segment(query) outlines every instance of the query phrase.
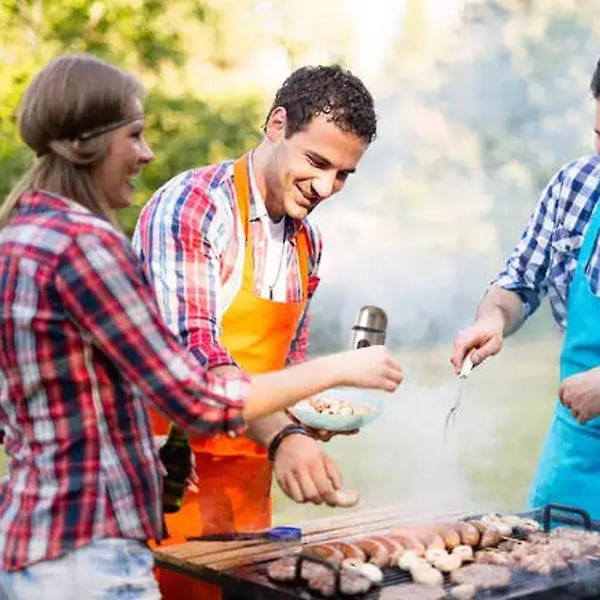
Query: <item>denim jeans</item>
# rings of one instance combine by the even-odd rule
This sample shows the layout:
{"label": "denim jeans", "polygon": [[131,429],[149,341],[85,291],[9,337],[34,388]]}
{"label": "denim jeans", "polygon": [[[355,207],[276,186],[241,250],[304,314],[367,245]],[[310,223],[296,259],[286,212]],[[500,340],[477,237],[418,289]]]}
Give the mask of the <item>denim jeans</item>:
{"label": "denim jeans", "polygon": [[153,574],[153,557],[151,551],[140,541],[115,538],[106,538],[94,541],[57,559],[40,562],[22,570],[13,572],[0,571],[0,600],[160,600],[159,588]]}

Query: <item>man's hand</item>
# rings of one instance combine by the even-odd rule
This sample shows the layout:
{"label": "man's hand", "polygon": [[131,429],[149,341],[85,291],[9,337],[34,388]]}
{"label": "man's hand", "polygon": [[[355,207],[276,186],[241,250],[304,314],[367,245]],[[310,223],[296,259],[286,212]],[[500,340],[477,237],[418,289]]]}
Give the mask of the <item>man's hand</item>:
{"label": "man's hand", "polygon": [[579,423],[583,425],[588,421],[593,418],[600,415],[600,367],[592,369],[567,378],[561,383],[559,390],[559,398],[563,405],[570,410],[573,416]]}
{"label": "man's hand", "polygon": [[324,442],[328,441],[337,435],[355,435],[359,433],[360,429],[355,429],[344,431],[333,431],[325,429],[319,429],[310,427],[303,423],[290,411],[286,411],[287,417],[292,421],[302,426],[310,437],[316,440]]}
{"label": "man's hand", "polygon": [[450,360],[454,367],[456,374],[460,373],[465,358],[470,354],[474,366],[478,365],[501,350],[504,338],[513,333],[520,327],[524,320],[523,303],[520,296],[514,291],[505,289],[493,284],[487,291],[478,308],[476,320],[473,325],[459,333],[455,341],[452,355]]}
{"label": "man's hand", "polygon": [[316,440],[301,434],[292,434],[283,439],[275,455],[274,470],[277,481],[284,493],[298,503],[309,502],[318,505],[324,502],[331,506],[337,506],[335,495],[336,490],[342,489],[342,477],[340,472],[333,462],[320,448]]}
{"label": "man's hand", "polygon": [[503,320],[497,317],[491,316],[480,318],[471,326],[459,332],[454,344],[451,360],[457,374],[459,373],[466,357],[471,353],[471,358],[475,366],[499,352],[503,343],[504,333],[503,335],[504,325]]}

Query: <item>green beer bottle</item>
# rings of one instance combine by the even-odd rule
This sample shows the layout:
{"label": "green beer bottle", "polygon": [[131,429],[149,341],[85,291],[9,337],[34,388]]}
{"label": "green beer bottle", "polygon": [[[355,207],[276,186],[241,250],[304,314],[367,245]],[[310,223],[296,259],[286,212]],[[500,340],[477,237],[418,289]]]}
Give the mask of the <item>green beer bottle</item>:
{"label": "green beer bottle", "polygon": [[182,506],[185,487],[185,483],[190,474],[191,466],[191,448],[187,434],[171,423],[166,443],[159,449],[159,456],[167,473],[163,480],[163,513],[176,513]]}

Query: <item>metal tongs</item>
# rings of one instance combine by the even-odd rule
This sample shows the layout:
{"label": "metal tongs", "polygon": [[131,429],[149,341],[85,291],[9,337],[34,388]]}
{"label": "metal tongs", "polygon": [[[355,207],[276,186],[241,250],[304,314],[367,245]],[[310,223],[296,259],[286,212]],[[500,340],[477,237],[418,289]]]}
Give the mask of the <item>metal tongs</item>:
{"label": "metal tongs", "polygon": [[458,382],[458,390],[454,402],[449,411],[446,417],[444,431],[444,437],[445,439],[450,425],[454,426],[457,414],[460,409],[466,380],[470,374],[474,366],[472,359],[471,353],[466,356],[460,371],[457,376]]}

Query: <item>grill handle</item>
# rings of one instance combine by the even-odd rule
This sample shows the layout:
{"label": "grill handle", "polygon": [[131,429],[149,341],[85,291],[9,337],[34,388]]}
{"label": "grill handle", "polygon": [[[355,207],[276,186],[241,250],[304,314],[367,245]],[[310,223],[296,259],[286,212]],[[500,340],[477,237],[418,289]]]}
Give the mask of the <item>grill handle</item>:
{"label": "grill handle", "polygon": [[582,509],[558,504],[547,504],[543,510],[543,526],[546,533],[550,531],[552,516],[552,511],[566,513],[580,516],[583,522],[584,529],[589,531],[592,527],[591,520],[588,512]]}
{"label": "grill handle", "polygon": [[340,578],[341,570],[338,566],[327,560],[321,557],[303,552],[299,554],[299,556],[296,565],[295,580],[300,582],[301,578],[302,563],[305,561],[312,562],[323,565],[332,571],[333,571],[334,577],[334,596],[340,594]]}

